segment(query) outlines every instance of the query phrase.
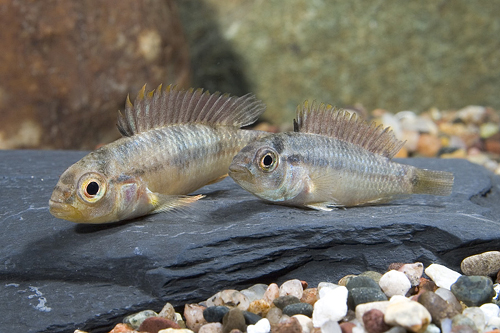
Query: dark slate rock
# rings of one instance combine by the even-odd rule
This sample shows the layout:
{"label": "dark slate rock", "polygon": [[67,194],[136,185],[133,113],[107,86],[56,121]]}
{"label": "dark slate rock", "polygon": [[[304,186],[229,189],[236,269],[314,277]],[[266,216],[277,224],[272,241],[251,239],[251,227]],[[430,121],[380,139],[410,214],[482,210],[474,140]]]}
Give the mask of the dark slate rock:
{"label": "dark slate rock", "polygon": [[262,317],[254,313],[247,311],[243,311],[243,315],[245,319],[245,323],[248,325],[253,325],[257,323],[258,321],[262,319]]}
{"label": "dark slate rock", "polygon": [[284,295],[286,296],[281,296],[275,299],[274,298],[273,304],[277,307],[282,310],[288,305],[298,303],[300,302],[300,299],[295,296],[291,295]]}
{"label": "dark slate rock", "polygon": [[222,323],[222,320],[224,316],[228,311],[229,313],[229,308],[225,306],[210,306],[212,307],[207,307],[203,312],[203,316],[206,321],[209,322],[218,322]]}
{"label": "dark slate rock", "polygon": [[380,301],[386,301],[387,297],[380,288],[362,287],[353,288],[349,290],[348,297],[348,307],[353,310],[354,310],[357,305],[371,302]]}
{"label": "dark slate rock", "polygon": [[18,323],[24,323],[23,332],[72,332],[77,328],[95,333],[107,332],[127,315],[147,309],[159,311],[167,301],[179,309],[185,304],[203,301],[224,288],[243,289],[255,283],[283,282],[293,278],[304,280],[313,286],[322,281],[337,281],[347,274],[357,274],[369,270],[386,272],[388,258],[401,262],[439,263],[459,272],[461,260],[471,255],[497,249],[500,238],[500,179],[481,167],[462,160],[412,159],[402,162],[426,168],[454,172],[456,180],[452,196],[446,197],[419,195],[389,204],[324,212],[267,204],[241,189],[230,178],[195,192],[208,195],[183,214],[157,214],[126,222],[107,225],[79,225],[52,217],[48,210],[48,200],[60,175],[68,166],[84,156],[84,152],[38,151],[0,151],[0,263],[0,299],[9,301],[0,303],[3,319],[2,330],[12,333],[19,330]]}
{"label": "dark slate rock", "polygon": [[349,291],[350,290],[354,288],[358,288],[362,287],[380,289],[379,284],[374,280],[371,278],[367,276],[358,276],[352,278],[347,282],[346,287]]}
{"label": "dark slate rock", "polygon": [[305,303],[294,303],[296,304],[291,304],[286,306],[283,310],[283,314],[290,316],[290,317],[294,315],[301,314],[310,317],[312,317],[313,310],[313,306],[311,304]]}
{"label": "dark slate rock", "polygon": [[471,307],[475,306],[479,306],[487,302],[491,302],[492,298],[495,294],[492,281],[489,277],[481,276],[469,276],[461,275],[454,284],[451,285],[451,290],[452,292],[458,300]]}

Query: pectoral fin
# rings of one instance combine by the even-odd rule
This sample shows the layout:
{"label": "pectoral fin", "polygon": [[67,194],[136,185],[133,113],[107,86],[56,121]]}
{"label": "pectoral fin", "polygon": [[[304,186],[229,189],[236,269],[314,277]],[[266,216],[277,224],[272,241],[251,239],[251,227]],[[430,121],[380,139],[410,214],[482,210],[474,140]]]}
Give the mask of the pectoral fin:
{"label": "pectoral fin", "polygon": [[155,193],[150,193],[150,200],[154,207],[155,207],[152,213],[156,213],[177,210],[187,206],[196,201],[206,196],[202,195],[191,196],[183,195],[167,195]]}
{"label": "pectoral fin", "polygon": [[221,181],[227,177],[228,175],[229,174],[225,174],[213,180],[206,184],[207,185],[208,185],[214,184]]}
{"label": "pectoral fin", "polygon": [[336,203],[330,202],[320,202],[316,203],[310,203],[306,205],[306,207],[317,210],[326,211],[331,211],[334,209],[340,208],[344,208],[344,206],[335,204]]}

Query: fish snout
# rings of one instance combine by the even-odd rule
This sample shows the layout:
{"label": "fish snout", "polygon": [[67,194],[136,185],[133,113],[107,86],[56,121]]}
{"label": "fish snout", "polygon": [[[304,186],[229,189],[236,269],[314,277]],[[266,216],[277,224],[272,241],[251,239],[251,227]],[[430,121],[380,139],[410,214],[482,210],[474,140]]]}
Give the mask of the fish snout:
{"label": "fish snout", "polygon": [[232,163],[229,167],[229,176],[233,178],[234,179],[240,180],[244,180],[248,181],[252,176],[251,172],[246,165],[247,164],[239,163]]}
{"label": "fish snout", "polygon": [[58,218],[67,220],[72,221],[82,218],[82,214],[75,207],[70,204],[71,200],[69,200],[71,194],[56,189],[52,194],[51,198],[49,200],[49,210],[52,215]]}

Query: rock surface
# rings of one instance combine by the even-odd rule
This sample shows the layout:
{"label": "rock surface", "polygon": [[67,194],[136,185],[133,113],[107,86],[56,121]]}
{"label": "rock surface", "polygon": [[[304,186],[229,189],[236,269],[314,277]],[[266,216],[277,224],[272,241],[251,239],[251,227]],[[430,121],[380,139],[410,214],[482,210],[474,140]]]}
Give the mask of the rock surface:
{"label": "rock surface", "polygon": [[84,152],[37,151],[0,151],[0,225],[3,235],[0,241],[0,278],[0,298],[10,302],[0,302],[0,310],[7,319],[2,328],[6,331],[16,331],[23,322],[25,332],[66,332],[80,329],[95,332],[104,332],[128,314],[148,309],[159,311],[167,301],[177,308],[189,302],[199,302],[228,287],[240,290],[257,283],[283,282],[292,279],[304,280],[313,286],[322,281],[336,282],[348,273],[360,273],[367,270],[386,271],[388,261],[433,263],[440,263],[458,271],[462,259],[474,254],[495,250],[500,238],[499,217],[500,179],[478,166],[462,160],[413,159],[404,162],[422,167],[454,171],[456,182],[451,197],[416,196],[387,205],[355,208],[330,212],[319,212],[266,204],[245,192],[229,179],[197,191],[208,195],[183,215],[158,214],[127,222],[107,225],[79,225],[56,219],[48,211],[48,200],[60,174],[71,164],[83,156]]}

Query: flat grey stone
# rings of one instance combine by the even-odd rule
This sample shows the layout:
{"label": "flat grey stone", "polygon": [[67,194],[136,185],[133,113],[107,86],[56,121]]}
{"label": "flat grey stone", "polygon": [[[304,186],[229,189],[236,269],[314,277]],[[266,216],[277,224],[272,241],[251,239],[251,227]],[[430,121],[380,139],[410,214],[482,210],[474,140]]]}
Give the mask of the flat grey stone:
{"label": "flat grey stone", "polygon": [[196,192],[208,195],[183,214],[157,214],[126,222],[106,225],[83,225],[56,219],[48,212],[48,201],[59,176],[68,166],[84,156],[84,152],[38,151],[0,151],[0,227],[2,231],[0,242],[0,300],[2,317],[1,330],[29,332],[72,332],[75,328],[104,332],[133,312],[148,309],[159,311],[165,302],[170,302],[179,309],[186,303],[204,300],[222,289],[243,289],[255,283],[283,282],[293,278],[305,280],[313,287],[322,281],[337,282],[342,276],[370,270],[385,272],[391,262],[408,262],[439,263],[459,271],[461,259],[474,254],[497,249],[500,239],[500,179],[481,167],[463,160],[409,159],[405,163],[431,169],[453,171],[456,180],[452,195],[448,197],[416,196],[385,205],[324,212],[266,204],[240,188],[229,178]]}

